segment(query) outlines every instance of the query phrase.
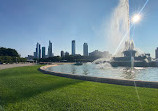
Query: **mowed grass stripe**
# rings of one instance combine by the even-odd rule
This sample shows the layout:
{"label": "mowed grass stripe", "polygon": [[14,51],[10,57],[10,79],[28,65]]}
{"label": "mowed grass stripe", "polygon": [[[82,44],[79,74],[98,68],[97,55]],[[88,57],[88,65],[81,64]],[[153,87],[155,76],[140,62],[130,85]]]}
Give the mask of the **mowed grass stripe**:
{"label": "mowed grass stripe", "polygon": [[[86,110],[84,111],[93,110],[127,110],[125,111],[142,110],[141,109],[134,87],[130,86],[124,86],[108,84],[71,79],[67,78],[44,74],[36,70],[41,66],[31,66],[15,68],[7,69],[0,71],[0,106],[7,111],[13,111],[11,110],[18,111],[22,110],[31,111],[49,111],[76,110]],[[138,87],[138,90],[143,109],[144,110],[148,110],[153,111],[158,109],[158,89],[150,88],[142,88]]]}

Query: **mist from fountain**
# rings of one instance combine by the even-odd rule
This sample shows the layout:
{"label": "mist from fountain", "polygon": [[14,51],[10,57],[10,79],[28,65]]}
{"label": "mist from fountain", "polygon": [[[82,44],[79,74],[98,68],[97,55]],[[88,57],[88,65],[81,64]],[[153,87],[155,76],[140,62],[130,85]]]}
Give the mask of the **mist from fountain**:
{"label": "mist from fountain", "polygon": [[[108,29],[109,29],[108,32],[108,43],[107,41],[109,49],[113,52],[116,50],[119,45],[121,41],[126,33],[129,32],[130,23],[129,22],[129,1],[127,0],[120,0],[118,6],[115,8],[113,13],[111,19]],[[98,59],[93,62],[94,63],[98,63],[103,64],[105,60],[106,61],[110,61],[112,59],[110,58],[100,58],[102,59]],[[123,45],[125,44],[121,44],[121,46],[120,51],[116,54],[118,56],[122,56],[122,55],[122,51],[123,51],[125,46]],[[127,35],[128,37],[124,40],[127,41],[128,41],[130,37],[128,33]],[[120,52],[121,52],[120,54],[119,52]],[[100,66],[102,66],[101,64]]]}
{"label": "mist from fountain", "polygon": [[[113,54],[114,55],[116,48],[117,50],[119,46],[121,48],[119,48],[120,50],[124,49],[124,44],[120,44],[120,43],[123,39],[123,42],[128,41],[130,38],[130,34],[129,30],[130,26],[129,13],[129,1],[127,0],[120,0],[118,6],[115,8],[111,18],[110,24],[108,32],[108,44],[110,45],[108,45]],[[121,56],[118,52],[116,55],[115,53],[115,57],[117,54],[117,56]],[[126,36],[124,40],[124,38],[125,34]]]}
{"label": "mist from fountain", "polygon": [[[109,25],[110,25],[108,29],[109,29],[108,34],[108,45],[109,49],[113,52],[113,56],[119,56],[123,56],[123,53],[122,53],[125,49],[126,46],[124,44],[120,44],[120,43],[123,39],[124,43],[126,41],[130,41],[130,28],[129,11],[129,0],[120,0],[118,6],[115,8],[113,13],[112,14],[111,20]],[[96,60],[92,63],[102,63],[100,64],[106,63],[103,61],[109,61],[112,59],[110,58],[103,58]],[[118,48],[119,46],[119,51],[114,55],[114,54]],[[125,34],[126,36],[124,40],[124,38]]]}

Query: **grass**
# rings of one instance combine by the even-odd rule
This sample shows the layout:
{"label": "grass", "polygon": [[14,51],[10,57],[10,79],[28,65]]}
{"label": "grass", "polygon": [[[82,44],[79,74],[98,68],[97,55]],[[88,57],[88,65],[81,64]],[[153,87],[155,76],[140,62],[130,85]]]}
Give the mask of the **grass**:
{"label": "grass", "polygon": [[[2,70],[0,70],[0,111],[4,109],[6,111],[66,111],[64,110],[81,111],[81,110],[88,111],[92,110],[94,111],[103,110],[128,111],[141,110],[141,107],[136,94],[134,87],[128,86],[113,85],[111,84],[99,83],[72,79],[43,74],[37,70],[41,66],[30,66],[26,67],[22,67]],[[146,111],[153,111],[158,110],[158,89],[150,88],[142,88],[138,87],[139,97],[140,95],[140,101],[142,105],[142,110]]]}

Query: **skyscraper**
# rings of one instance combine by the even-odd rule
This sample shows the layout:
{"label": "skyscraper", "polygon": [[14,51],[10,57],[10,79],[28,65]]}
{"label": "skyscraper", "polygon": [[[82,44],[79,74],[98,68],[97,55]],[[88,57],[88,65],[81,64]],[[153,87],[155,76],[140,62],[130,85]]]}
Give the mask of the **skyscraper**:
{"label": "skyscraper", "polygon": [[85,43],[83,45],[83,56],[88,56],[88,45],[89,44]]}
{"label": "skyscraper", "polygon": [[52,51],[52,45],[51,41],[49,41],[48,52],[48,57],[52,57],[53,56]]}
{"label": "skyscraper", "polygon": [[73,40],[72,43],[72,54],[74,57],[75,53],[75,40]]}
{"label": "skyscraper", "polygon": [[37,43],[36,46],[35,58],[38,59],[42,58],[41,57],[41,47],[39,43]]}
{"label": "skyscraper", "polygon": [[69,52],[65,52],[65,56],[69,56]]}
{"label": "skyscraper", "polygon": [[64,51],[61,51],[61,57],[64,57],[65,55]]}
{"label": "skyscraper", "polygon": [[42,47],[42,58],[46,58],[45,55],[45,47]]}
{"label": "skyscraper", "polygon": [[158,59],[158,46],[157,49],[155,51],[155,58]]}
{"label": "skyscraper", "polygon": [[39,43],[39,60],[41,57],[41,45]]}
{"label": "skyscraper", "polygon": [[37,56],[36,52],[34,52],[34,53],[34,57],[36,60]]}

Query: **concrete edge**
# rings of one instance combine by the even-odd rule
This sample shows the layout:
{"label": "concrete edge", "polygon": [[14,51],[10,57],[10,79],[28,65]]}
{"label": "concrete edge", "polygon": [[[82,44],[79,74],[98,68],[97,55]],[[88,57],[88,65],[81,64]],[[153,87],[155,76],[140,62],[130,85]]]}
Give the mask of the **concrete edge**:
{"label": "concrete edge", "polygon": [[136,84],[136,86],[139,87],[154,88],[158,88],[158,82],[141,81],[135,80],[136,81],[132,80],[124,79],[120,79],[104,78],[98,77],[86,76],[78,75],[63,73],[50,71],[45,69],[47,69],[49,67],[58,66],[56,65],[45,65],[47,66],[43,66],[39,68],[39,71],[45,74],[49,74],[57,76],[69,78],[82,80],[89,81],[104,83],[113,84],[119,85],[130,86],[135,86],[135,82]]}

